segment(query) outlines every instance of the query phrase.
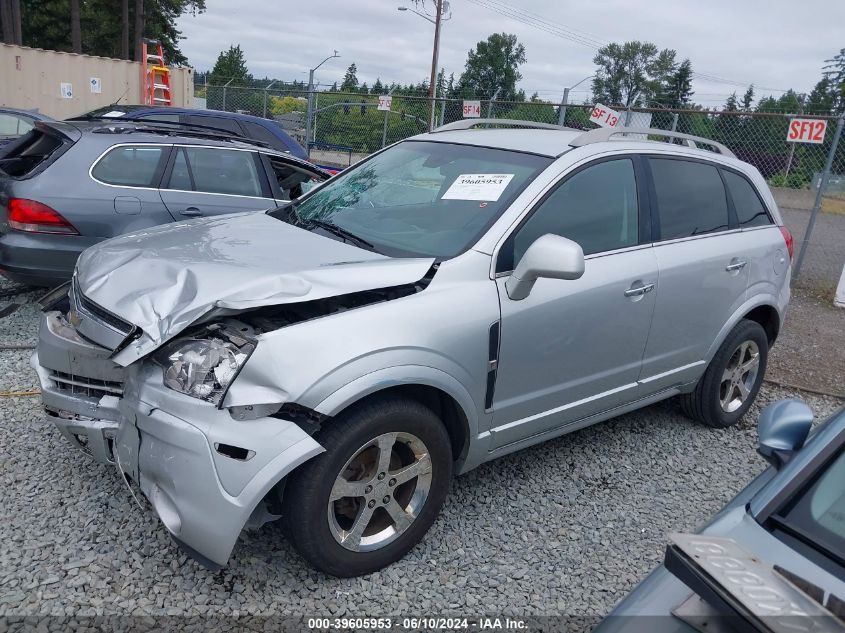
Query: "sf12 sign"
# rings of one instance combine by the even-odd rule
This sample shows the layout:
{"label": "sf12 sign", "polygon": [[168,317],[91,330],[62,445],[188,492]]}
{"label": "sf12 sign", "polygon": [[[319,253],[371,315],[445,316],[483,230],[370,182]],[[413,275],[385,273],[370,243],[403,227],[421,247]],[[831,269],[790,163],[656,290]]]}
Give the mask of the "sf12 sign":
{"label": "sf12 sign", "polygon": [[481,114],[481,101],[468,101],[466,99],[463,103],[463,118],[480,118]]}
{"label": "sf12 sign", "polygon": [[619,112],[601,104],[596,104],[590,114],[590,121],[604,127],[615,127],[619,124],[620,118]]}
{"label": "sf12 sign", "polygon": [[377,109],[380,111],[390,111],[392,106],[392,96],[388,95],[378,96],[378,105]]}
{"label": "sf12 sign", "polygon": [[795,142],[819,144],[823,143],[826,131],[827,121],[820,119],[807,119],[795,118],[790,121],[786,140],[790,142]]}

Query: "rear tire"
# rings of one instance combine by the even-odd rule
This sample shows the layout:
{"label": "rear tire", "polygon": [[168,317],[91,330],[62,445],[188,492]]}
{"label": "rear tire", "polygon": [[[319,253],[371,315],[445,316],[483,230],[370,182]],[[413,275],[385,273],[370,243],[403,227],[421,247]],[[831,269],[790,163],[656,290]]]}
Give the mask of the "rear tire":
{"label": "rear tire", "polygon": [[335,576],[348,577],[370,573],[397,561],[419,542],[436,518],[447,493],[452,471],[452,456],[450,439],[443,423],[431,410],[414,400],[391,397],[373,401],[351,409],[336,419],[315,438],[327,451],[303,465],[288,478],[283,499],[283,521],[289,540],[302,557],[319,570]]}
{"label": "rear tire", "polygon": [[768,341],[766,333],[762,326],[756,322],[744,319],[735,326],[716,353],[693,391],[680,397],[681,408],[688,417],[714,428],[727,428],[737,423],[747,412],[759,391],[766,369],[768,353]]}

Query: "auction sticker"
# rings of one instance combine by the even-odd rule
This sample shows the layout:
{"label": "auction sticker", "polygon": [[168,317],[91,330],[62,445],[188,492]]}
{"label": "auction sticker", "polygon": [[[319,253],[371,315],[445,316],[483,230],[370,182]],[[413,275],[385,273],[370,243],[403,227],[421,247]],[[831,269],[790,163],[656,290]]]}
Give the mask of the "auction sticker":
{"label": "auction sticker", "polygon": [[446,192],[442,195],[442,199],[487,201],[497,201],[515,174],[460,174]]}

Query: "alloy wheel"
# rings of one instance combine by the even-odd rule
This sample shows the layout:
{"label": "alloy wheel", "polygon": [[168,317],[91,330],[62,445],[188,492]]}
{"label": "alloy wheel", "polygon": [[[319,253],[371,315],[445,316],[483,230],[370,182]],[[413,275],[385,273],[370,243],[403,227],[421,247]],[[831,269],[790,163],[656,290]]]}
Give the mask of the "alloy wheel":
{"label": "alloy wheel", "polygon": [[746,340],[739,345],[732,354],[722,375],[719,394],[720,404],[723,411],[731,413],[740,408],[748,398],[756,382],[759,370],[760,360],[760,353],[757,343],[751,340]]}
{"label": "alloy wheel", "polygon": [[333,536],[342,547],[355,552],[373,551],[388,545],[408,529],[414,521],[428,498],[432,479],[432,464],[428,449],[423,442],[412,433],[383,433],[359,448],[341,469],[332,487],[327,509],[329,526]]}

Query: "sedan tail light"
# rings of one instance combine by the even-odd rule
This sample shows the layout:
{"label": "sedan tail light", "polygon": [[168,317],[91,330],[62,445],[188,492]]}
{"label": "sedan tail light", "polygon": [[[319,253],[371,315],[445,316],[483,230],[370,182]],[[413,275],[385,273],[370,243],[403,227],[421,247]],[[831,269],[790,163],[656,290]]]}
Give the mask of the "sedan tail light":
{"label": "sedan tail light", "polygon": [[793,260],[794,250],[794,240],[792,235],[790,231],[784,226],[779,226],[780,230],[784,239],[787,250],[791,261]]}
{"label": "sedan tail light", "polygon": [[25,232],[79,235],[78,231],[72,224],[56,211],[48,206],[36,201],[25,199],[11,198],[8,203],[8,223],[10,228]]}

